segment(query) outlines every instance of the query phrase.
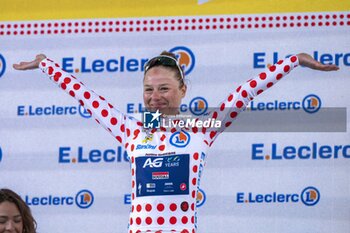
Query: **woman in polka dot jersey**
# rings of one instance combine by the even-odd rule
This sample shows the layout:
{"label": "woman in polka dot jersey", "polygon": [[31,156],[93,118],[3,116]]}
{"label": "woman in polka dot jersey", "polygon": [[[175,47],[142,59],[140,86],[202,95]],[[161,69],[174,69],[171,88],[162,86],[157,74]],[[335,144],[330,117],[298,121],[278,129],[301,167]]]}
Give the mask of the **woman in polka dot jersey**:
{"label": "woman in polka dot jersey", "polygon": [[[59,65],[44,55],[37,55],[35,60],[12,65],[16,70],[25,70],[39,68],[55,83],[63,90],[79,101],[82,106],[127,150],[131,165],[131,194],[132,202],[128,227],[128,233],[150,232],[157,233],[177,232],[182,233],[197,233],[196,199],[207,151],[219,134],[232,123],[240,112],[244,110],[250,101],[256,96],[272,86],[293,69],[299,65],[322,71],[331,71],[339,69],[334,65],[324,65],[316,61],[309,55],[302,53],[280,61],[232,91],[220,105],[217,110],[210,113],[207,117],[221,121],[221,127],[215,130],[194,125],[186,128],[173,127],[169,129],[161,126],[157,128],[146,128],[142,122],[122,113],[112,106],[106,99],[89,89],[74,76],[62,70]],[[147,110],[156,113],[152,115],[150,121],[172,115],[176,115],[182,99],[186,93],[186,85],[184,81],[184,74],[174,54],[164,52],[160,55],[153,58],[146,64],[143,83],[144,89],[143,93],[144,103]]]}

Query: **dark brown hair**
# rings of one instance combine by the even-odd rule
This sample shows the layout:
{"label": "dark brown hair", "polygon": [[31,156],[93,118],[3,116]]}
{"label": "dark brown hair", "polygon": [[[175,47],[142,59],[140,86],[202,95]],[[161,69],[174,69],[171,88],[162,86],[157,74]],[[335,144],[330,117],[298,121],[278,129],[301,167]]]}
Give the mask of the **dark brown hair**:
{"label": "dark brown hair", "polygon": [[[164,67],[171,70],[175,72],[175,76],[176,76],[178,83],[179,81],[179,86],[180,88],[184,86],[185,84],[184,80],[185,76],[184,77],[184,72],[181,66],[179,66],[179,68],[175,66],[174,67],[170,66],[162,66]],[[177,58],[175,54],[167,51],[164,51],[159,55],[163,55],[171,57],[177,60]],[[180,67],[181,71],[179,69]],[[159,66],[161,66],[160,64]]]}
{"label": "dark brown hair", "polygon": [[9,189],[0,189],[0,203],[7,201],[16,205],[19,211],[22,218],[23,224],[23,233],[36,233],[36,226],[37,226],[36,222],[31,213],[31,210],[18,194]]}

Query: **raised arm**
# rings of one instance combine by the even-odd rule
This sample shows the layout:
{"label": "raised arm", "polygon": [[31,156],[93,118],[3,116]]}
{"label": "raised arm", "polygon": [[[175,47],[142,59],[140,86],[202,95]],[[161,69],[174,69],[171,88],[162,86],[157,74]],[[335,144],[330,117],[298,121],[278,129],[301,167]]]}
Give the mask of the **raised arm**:
{"label": "raised arm", "polygon": [[40,54],[32,61],[26,62],[22,62],[13,65],[13,68],[17,70],[28,70],[40,68],[43,72],[47,74],[50,79],[57,84],[60,88],[79,101],[79,102],[95,119],[101,125],[117,139],[120,143],[125,144],[129,137],[134,137],[140,134],[142,123],[128,117],[116,109],[103,97],[97,94],[93,91],[89,89],[72,75],[62,70],[58,64],[47,58],[44,54]]}
{"label": "raised arm", "polygon": [[335,65],[325,65],[315,60],[309,55],[305,53],[301,53],[280,61],[266,69],[258,75],[238,87],[234,92],[230,93],[226,100],[221,102],[217,110],[210,113],[210,117],[214,118],[222,121],[222,126],[219,130],[213,129],[204,129],[206,144],[211,145],[219,134],[232,124],[240,112],[242,112],[255,97],[271,87],[292,70],[299,65],[321,71],[334,71],[340,69]]}

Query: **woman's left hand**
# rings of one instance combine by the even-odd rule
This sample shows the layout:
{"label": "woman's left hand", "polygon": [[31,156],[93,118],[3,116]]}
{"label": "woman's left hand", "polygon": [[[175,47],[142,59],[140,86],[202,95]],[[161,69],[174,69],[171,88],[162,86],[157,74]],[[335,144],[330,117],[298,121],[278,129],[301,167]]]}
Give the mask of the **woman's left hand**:
{"label": "woman's left hand", "polygon": [[321,63],[317,61],[312,57],[308,54],[304,53],[299,53],[301,54],[297,54],[297,56],[299,60],[299,64],[302,66],[304,66],[313,69],[323,71],[335,71],[339,69],[339,67],[333,64],[331,65],[326,65]]}

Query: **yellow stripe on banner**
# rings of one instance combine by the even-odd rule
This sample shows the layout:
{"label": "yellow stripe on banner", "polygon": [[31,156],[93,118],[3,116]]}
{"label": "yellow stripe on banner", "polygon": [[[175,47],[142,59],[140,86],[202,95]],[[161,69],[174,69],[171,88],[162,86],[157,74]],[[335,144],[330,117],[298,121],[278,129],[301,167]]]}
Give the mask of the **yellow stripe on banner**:
{"label": "yellow stripe on banner", "polygon": [[350,0],[336,0],[332,1],[328,0],[196,0],[171,0],[154,1],[148,0],[64,0],[1,0],[0,13],[0,21],[27,20],[66,19],[103,18],[117,18],[136,17],[159,16],[178,16],[201,15],[243,14],[266,13],[310,12],[335,11],[346,11],[350,10]]}

